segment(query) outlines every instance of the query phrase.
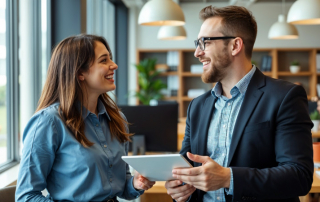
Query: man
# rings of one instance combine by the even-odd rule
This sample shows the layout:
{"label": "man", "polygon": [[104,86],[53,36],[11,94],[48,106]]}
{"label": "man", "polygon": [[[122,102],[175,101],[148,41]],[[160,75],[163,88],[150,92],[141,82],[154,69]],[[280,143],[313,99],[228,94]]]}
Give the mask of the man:
{"label": "man", "polygon": [[203,71],[202,80],[206,83],[218,82],[212,90],[193,100],[190,104],[188,109],[184,142],[180,152],[193,164],[194,168],[173,169],[173,177],[179,180],[167,181],[165,186],[169,195],[177,201],[299,201],[298,196],[308,194],[313,180],[313,169],[311,128],[313,126],[308,114],[307,97],[303,87],[284,81],[264,76],[251,62],[252,52],[257,32],[257,27],[255,19],[249,11],[243,7],[231,6],[220,8],[209,6],[201,10],[200,15],[203,21],[196,43],[195,55],[203,64]]}

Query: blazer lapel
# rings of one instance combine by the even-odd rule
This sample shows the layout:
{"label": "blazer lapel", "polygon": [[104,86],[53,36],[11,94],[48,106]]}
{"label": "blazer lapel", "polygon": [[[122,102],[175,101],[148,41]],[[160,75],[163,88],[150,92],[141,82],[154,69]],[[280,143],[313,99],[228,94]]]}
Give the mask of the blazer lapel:
{"label": "blazer lapel", "polygon": [[233,132],[232,140],[231,142],[227,166],[229,166],[234,154],[245,127],[251,115],[264,92],[259,89],[264,86],[265,86],[265,77],[257,68],[248,86],[242,105],[237,118],[235,126]]}
{"label": "blazer lapel", "polygon": [[198,155],[202,155],[204,156],[208,154],[206,152],[207,148],[207,140],[209,125],[212,118],[212,115],[213,113],[216,100],[210,93],[210,96],[206,99],[201,112],[201,118],[199,124],[200,122],[198,141],[197,147]]}

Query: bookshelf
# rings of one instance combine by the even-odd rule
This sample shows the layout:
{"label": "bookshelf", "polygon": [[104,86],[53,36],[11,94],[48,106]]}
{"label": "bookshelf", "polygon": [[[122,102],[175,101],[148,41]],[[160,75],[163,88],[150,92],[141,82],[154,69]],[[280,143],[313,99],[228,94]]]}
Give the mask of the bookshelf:
{"label": "bookshelf", "polygon": [[[317,57],[320,64],[320,48],[256,48],[253,52],[252,59],[256,64],[259,69],[262,64],[264,56],[269,56],[272,58],[270,71],[263,71],[264,74],[273,78],[286,80],[294,83],[299,82],[305,89],[309,99],[317,96],[317,84],[320,83],[320,72],[317,72]],[[193,98],[188,96],[188,90],[193,89],[205,89],[205,92],[213,88],[214,84],[206,84],[201,81],[201,73],[191,73],[191,65],[196,64],[201,64],[198,59],[194,57],[194,49],[165,49],[161,50],[153,49],[138,49],[136,63],[147,58],[157,58],[157,64],[166,65],[168,60],[167,53],[173,51],[178,52],[176,53],[178,63],[176,71],[169,71],[160,74],[159,78],[166,82],[168,81],[168,77],[172,76],[176,77],[177,87],[177,95],[173,96],[165,96],[165,100],[176,100],[179,104],[179,118],[187,117],[186,116],[188,106]],[[300,62],[300,71],[297,73],[291,73],[289,68],[290,64],[294,59]]]}

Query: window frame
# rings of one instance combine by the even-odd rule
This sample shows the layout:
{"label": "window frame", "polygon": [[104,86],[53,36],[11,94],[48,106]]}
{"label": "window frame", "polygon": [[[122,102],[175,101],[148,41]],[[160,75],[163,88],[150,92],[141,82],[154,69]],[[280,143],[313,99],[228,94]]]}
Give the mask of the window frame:
{"label": "window frame", "polygon": [[18,17],[19,19],[18,10],[18,0],[6,0],[6,56],[6,72],[7,76],[6,93],[7,117],[7,162],[0,164],[0,173],[1,173],[15,165],[19,163],[19,103],[19,72],[18,49]]}

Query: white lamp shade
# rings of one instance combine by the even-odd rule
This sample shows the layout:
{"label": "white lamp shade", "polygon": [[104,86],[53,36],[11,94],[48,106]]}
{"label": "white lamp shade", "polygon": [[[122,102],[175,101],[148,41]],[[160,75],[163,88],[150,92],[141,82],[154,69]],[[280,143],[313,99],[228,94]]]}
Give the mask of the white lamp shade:
{"label": "white lamp shade", "polygon": [[158,34],[158,39],[165,40],[181,40],[186,39],[186,32],[183,26],[163,26],[159,29]]}
{"label": "white lamp shade", "polygon": [[140,25],[159,26],[167,25],[174,26],[184,25],[185,23],[185,18],[182,10],[177,3],[176,3],[171,0],[149,0],[143,7],[140,12],[138,22]]}
{"label": "white lamp shade", "polygon": [[297,0],[291,7],[288,13],[288,18],[287,22],[294,24],[308,25],[313,24],[320,24],[320,0]]}
{"label": "white lamp shade", "polygon": [[274,23],[271,27],[269,31],[268,37],[271,39],[297,39],[298,37],[298,32],[295,26],[286,22],[286,18],[285,15],[279,15],[278,18],[278,22]]}

